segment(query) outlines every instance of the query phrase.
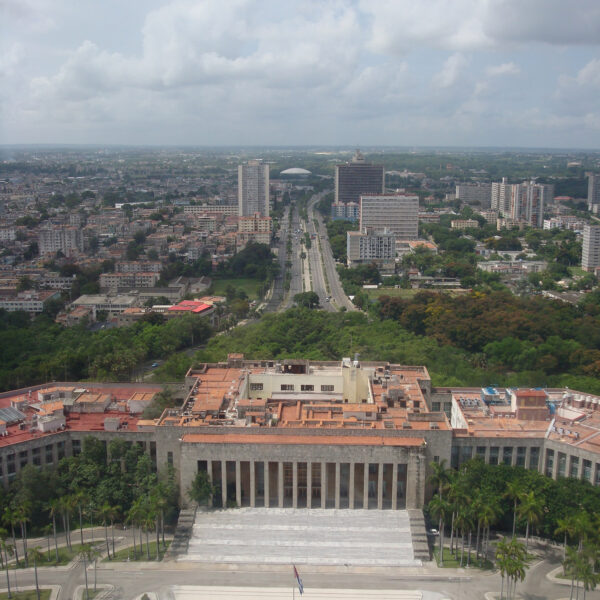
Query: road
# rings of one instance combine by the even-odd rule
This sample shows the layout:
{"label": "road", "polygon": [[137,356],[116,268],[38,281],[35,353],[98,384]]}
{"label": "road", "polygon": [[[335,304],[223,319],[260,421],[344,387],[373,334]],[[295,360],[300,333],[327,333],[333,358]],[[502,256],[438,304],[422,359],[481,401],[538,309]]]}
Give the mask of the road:
{"label": "road", "polygon": [[[325,289],[326,285],[324,274],[326,275],[327,283],[329,287],[327,295],[331,297],[331,302],[325,302],[331,310],[338,310],[343,307],[350,311],[357,310],[343,290],[336,268],[335,260],[334,260],[322,216],[314,208],[315,204],[319,201],[322,195],[315,195],[309,203],[308,208],[309,232],[315,235],[315,239],[312,244],[316,249],[319,258],[314,260],[318,263],[318,275],[320,282],[316,285],[321,289]],[[317,222],[318,227],[315,227],[315,219]],[[321,298],[321,293],[315,289],[320,296]]]}

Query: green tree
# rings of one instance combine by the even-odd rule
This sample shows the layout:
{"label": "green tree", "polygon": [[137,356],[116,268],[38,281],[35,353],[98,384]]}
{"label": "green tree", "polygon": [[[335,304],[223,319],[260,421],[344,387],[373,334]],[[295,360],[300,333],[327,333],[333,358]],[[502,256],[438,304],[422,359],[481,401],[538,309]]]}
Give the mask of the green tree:
{"label": "green tree", "polygon": [[519,508],[519,517],[526,519],[526,538],[525,549],[528,550],[528,542],[530,530],[530,526],[538,525],[541,520],[544,510],[543,502],[541,498],[536,496],[535,491],[530,491],[530,492],[522,496],[521,505]]}
{"label": "green tree", "polygon": [[207,472],[205,471],[199,471],[196,475],[187,491],[188,497],[199,505],[204,504],[212,497],[215,492],[215,489],[211,482]]}
{"label": "green tree", "polygon": [[40,592],[38,580],[38,575],[37,566],[38,562],[42,561],[44,556],[40,548],[36,546],[28,551],[28,553],[31,557],[33,559],[34,567],[35,584],[37,600],[40,600]]}
{"label": "green tree", "polygon": [[508,482],[506,486],[506,490],[504,496],[508,498],[513,501],[513,515],[512,536],[514,539],[516,532],[517,508],[518,502],[522,500],[524,493],[522,485],[518,480]]}

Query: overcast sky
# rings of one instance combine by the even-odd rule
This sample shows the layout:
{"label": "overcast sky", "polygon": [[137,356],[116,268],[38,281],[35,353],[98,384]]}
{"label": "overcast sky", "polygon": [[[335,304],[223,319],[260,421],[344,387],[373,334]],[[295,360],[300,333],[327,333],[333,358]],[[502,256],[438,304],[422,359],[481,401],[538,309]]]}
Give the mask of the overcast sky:
{"label": "overcast sky", "polygon": [[442,145],[600,148],[600,0],[359,0],[353,1],[235,0],[0,0],[0,143],[190,144],[195,145]]}

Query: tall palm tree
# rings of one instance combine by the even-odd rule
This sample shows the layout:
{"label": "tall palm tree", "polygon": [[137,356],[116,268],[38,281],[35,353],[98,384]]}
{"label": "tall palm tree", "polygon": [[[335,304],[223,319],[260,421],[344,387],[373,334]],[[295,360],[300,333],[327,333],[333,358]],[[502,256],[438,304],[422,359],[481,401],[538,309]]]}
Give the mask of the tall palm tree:
{"label": "tall palm tree", "polygon": [[23,500],[15,509],[18,518],[21,531],[22,540],[25,565],[27,567],[29,566],[29,562],[27,544],[27,522],[30,521],[29,515],[31,511],[31,504],[27,500]]}
{"label": "tall palm tree", "polygon": [[570,600],[572,600],[575,580],[579,585],[579,570],[581,559],[580,554],[576,548],[571,547],[567,547],[566,552],[566,556],[563,562],[563,572],[571,578],[570,596]]}
{"label": "tall palm tree", "polygon": [[463,481],[457,478],[455,478],[449,486],[448,491],[448,499],[451,505],[452,509],[451,535],[450,542],[450,550],[454,555],[454,548],[453,544],[454,540],[455,524],[455,519],[458,512],[460,510],[470,502],[470,498],[465,489]]}
{"label": "tall palm tree", "polygon": [[57,498],[49,502],[48,507],[49,513],[52,519],[52,525],[54,538],[55,552],[56,561],[58,564],[59,556],[57,538],[56,521],[56,517],[61,511],[61,507],[60,502]]}
{"label": "tall palm tree", "polygon": [[102,522],[104,526],[105,532],[105,537],[107,553],[108,558],[111,560],[108,532],[108,523],[110,520],[112,513],[112,508],[109,503],[105,503],[98,509],[98,513]]}
{"label": "tall palm tree", "polygon": [[40,548],[36,546],[29,551],[33,560],[34,564],[35,583],[37,600],[40,600],[40,591],[39,587],[38,578],[37,565],[39,561],[43,560],[43,554]]}
{"label": "tall palm tree", "polygon": [[433,516],[437,516],[439,519],[439,563],[442,568],[443,566],[443,542],[445,523],[446,520],[451,511],[451,507],[448,501],[444,499],[441,496],[437,495],[430,501],[429,508]]}
{"label": "tall palm tree", "polygon": [[541,520],[544,509],[544,505],[542,499],[535,496],[535,492],[531,491],[522,497],[522,503],[518,511],[520,517],[526,519],[526,537],[525,548],[527,552],[530,526],[536,526]]}
{"label": "tall palm tree", "polygon": [[114,525],[115,521],[120,518],[121,512],[121,506],[115,505],[111,507],[109,515],[111,526],[112,549],[113,557],[115,554],[115,546]]}
{"label": "tall palm tree", "polygon": [[73,504],[77,507],[79,515],[80,533],[80,537],[81,545],[84,545],[83,532],[83,510],[87,503],[89,503],[89,497],[87,493],[81,490],[76,492],[72,497]]}
{"label": "tall palm tree", "polygon": [[6,507],[3,514],[3,522],[9,526],[11,530],[12,544],[13,549],[17,565],[19,561],[17,545],[16,543],[15,526],[19,524],[19,516],[15,510],[10,507]]}
{"label": "tall palm tree", "polygon": [[7,595],[10,600],[12,596],[10,585],[9,568],[8,564],[9,560],[9,555],[12,556],[14,552],[13,547],[9,544],[5,543],[7,535],[0,538],[1,549],[4,553],[4,558],[3,562],[6,573],[7,587]]}
{"label": "tall palm tree", "polygon": [[79,555],[82,560],[84,573],[86,593],[86,600],[89,600],[89,589],[87,573],[87,564],[91,557],[92,549],[91,544],[83,544],[80,550]]}
{"label": "tall palm tree", "polygon": [[563,562],[566,558],[566,554],[567,544],[568,537],[574,536],[576,532],[576,526],[575,517],[573,514],[569,514],[563,519],[558,519],[557,522],[558,527],[555,530],[555,535],[564,534],[563,551]]}
{"label": "tall palm tree", "polygon": [[451,470],[446,467],[446,459],[443,459],[438,462],[434,461],[430,462],[431,473],[428,479],[430,483],[436,487],[440,498],[443,498],[443,492],[445,488],[450,481],[450,476]]}
{"label": "tall palm tree", "polygon": [[506,490],[504,497],[508,498],[513,500],[513,519],[512,536],[514,539],[516,532],[517,506],[518,502],[522,499],[524,492],[521,482],[516,480],[507,483]]}

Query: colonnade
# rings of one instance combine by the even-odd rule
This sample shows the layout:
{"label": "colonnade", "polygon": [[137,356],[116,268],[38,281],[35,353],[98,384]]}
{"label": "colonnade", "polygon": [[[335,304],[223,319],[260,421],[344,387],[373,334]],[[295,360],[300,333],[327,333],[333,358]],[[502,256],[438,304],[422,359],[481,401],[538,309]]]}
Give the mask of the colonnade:
{"label": "colonnade", "polygon": [[282,508],[286,507],[297,508],[401,509],[422,507],[425,481],[423,459],[415,454],[406,463],[384,462],[357,462],[242,460],[210,459],[197,461],[197,471],[205,471],[214,486],[213,506],[240,506]]}

